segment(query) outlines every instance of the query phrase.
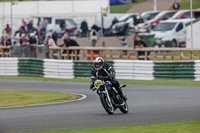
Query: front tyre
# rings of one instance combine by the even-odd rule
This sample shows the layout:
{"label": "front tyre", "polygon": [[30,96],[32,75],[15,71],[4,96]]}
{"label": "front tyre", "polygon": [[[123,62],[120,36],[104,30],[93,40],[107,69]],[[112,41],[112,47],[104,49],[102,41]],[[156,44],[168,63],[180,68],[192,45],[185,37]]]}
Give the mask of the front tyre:
{"label": "front tyre", "polygon": [[103,106],[107,113],[112,115],[113,113],[114,115],[114,108],[112,104],[113,103],[110,103],[107,96],[103,93],[101,93],[100,96],[100,100]]}
{"label": "front tyre", "polygon": [[128,105],[126,101],[124,101],[124,105],[119,107],[119,108],[121,112],[126,114],[126,112],[127,114],[129,110]]}

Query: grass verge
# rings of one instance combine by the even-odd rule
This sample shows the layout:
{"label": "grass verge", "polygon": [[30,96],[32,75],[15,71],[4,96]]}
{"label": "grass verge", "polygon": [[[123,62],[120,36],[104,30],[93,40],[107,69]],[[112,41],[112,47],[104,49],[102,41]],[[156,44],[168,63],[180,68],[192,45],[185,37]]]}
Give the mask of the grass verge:
{"label": "grass verge", "polygon": [[58,102],[75,99],[79,97],[79,96],[71,94],[55,92],[42,91],[38,91],[20,90],[16,90],[0,89],[0,108],[13,107],[21,106],[32,105],[48,103]]}
{"label": "grass verge", "polygon": [[[121,84],[137,84],[154,85],[200,85],[200,82],[199,81],[187,80],[119,80]],[[0,79],[8,79],[25,80],[34,80],[49,81],[53,81],[70,82],[85,82],[90,83],[91,81],[91,79],[89,78],[83,78],[67,79],[58,79],[50,78],[34,77],[29,77],[13,76],[0,76]]]}
{"label": "grass verge", "polygon": [[192,122],[182,122],[172,123],[160,124],[150,125],[136,126],[118,127],[100,128],[89,129],[71,130],[63,130],[51,131],[47,131],[29,132],[30,133],[95,133],[93,132],[98,133],[199,133],[200,131],[200,121],[194,121]]}
{"label": "grass verge", "polygon": [[132,3],[117,5],[111,5],[110,8],[110,13],[126,13],[129,9],[138,4],[140,4],[149,0],[140,0],[137,2]]}
{"label": "grass verge", "polygon": [[[180,10],[185,9],[190,9],[190,0],[183,0],[180,4]],[[194,10],[195,9],[200,8],[200,0],[192,0],[192,5]]]}

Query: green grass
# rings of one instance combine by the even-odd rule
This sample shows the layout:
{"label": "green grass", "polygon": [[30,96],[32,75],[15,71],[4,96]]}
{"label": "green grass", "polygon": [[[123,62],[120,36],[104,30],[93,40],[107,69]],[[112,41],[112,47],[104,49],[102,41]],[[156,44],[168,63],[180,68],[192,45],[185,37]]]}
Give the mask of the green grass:
{"label": "green grass", "polygon": [[[120,80],[118,81],[122,84],[138,84],[155,85],[200,85],[200,81],[186,80]],[[67,79],[62,79],[46,78],[30,77],[13,76],[0,76],[0,79],[7,79],[24,80],[36,80],[49,81],[53,81],[70,82],[86,82],[90,83],[91,81],[91,79],[89,78],[83,78]]]}
{"label": "green grass", "polygon": [[200,131],[200,121],[196,121],[192,122],[180,122],[174,123],[158,124],[150,125],[136,126],[118,127],[100,128],[89,129],[71,130],[63,130],[51,131],[47,131],[29,132],[30,133],[199,133]]}
{"label": "green grass", "polygon": [[[183,0],[180,4],[180,10],[185,9],[190,9],[190,0]],[[195,9],[200,8],[200,0],[192,0],[193,9]]]}
{"label": "green grass", "polygon": [[131,3],[119,5],[111,5],[110,8],[110,13],[126,13],[129,9],[138,4],[148,1],[149,0],[140,0],[137,2]]}
{"label": "green grass", "polygon": [[76,95],[69,94],[65,93],[53,92],[42,91],[38,91],[20,90],[16,90],[0,89],[0,108],[9,107],[14,107],[21,106],[32,105],[48,103],[57,102],[63,101],[70,100],[78,98],[78,96]]}

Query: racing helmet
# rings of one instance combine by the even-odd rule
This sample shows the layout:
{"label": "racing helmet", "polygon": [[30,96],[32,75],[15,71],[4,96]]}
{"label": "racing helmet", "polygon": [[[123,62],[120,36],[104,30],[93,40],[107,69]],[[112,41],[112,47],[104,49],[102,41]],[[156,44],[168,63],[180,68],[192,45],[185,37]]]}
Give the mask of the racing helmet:
{"label": "racing helmet", "polygon": [[101,70],[104,64],[104,61],[102,57],[98,57],[94,60],[93,65],[96,71],[97,69],[97,71]]}

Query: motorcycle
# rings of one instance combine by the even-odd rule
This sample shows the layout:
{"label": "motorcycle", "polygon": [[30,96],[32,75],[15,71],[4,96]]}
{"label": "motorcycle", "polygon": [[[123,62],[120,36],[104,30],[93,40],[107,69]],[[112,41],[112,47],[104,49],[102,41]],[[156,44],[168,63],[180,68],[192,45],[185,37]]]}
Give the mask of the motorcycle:
{"label": "motorcycle", "polygon": [[[93,91],[97,90],[96,91],[100,98],[101,103],[108,114],[112,115],[117,108],[119,108],[119,110],[123,113],[127,114],[129,110],[127,102],[122,99],[120,95],[119,95],[117,90],[113,87],[111,82],[106,80],[102,80],[96,79],[94,83],[94,88],[93,86],[92,91]],[[123,88],[127,86],[125,85],[124,85],[119,88]]]}

